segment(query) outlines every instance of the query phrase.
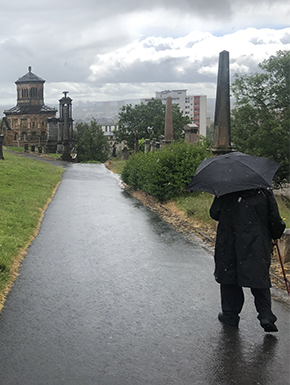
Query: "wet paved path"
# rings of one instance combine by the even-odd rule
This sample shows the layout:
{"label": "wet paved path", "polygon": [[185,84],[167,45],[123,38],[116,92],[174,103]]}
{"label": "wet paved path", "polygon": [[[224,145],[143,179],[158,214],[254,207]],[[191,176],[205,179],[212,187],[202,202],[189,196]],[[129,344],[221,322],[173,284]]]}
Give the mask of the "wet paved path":
{"label": "wet paved path", "polygon": [[157,385],[238,384],[289,385],[289,310],[276,301],[272,304],[278,318],[279,333],[267,336],[257,321],[252,298],[248,291],[239,330],[223,327],[216,318],[220,308],[218,286],[213,280],[213,257],[196,243],[188,241],[137,201],[121,190],[116,181],[103,165],[68,165],[63,180],[45,214],[39,234],[29,249],[18,278],[8,298],[0,319],[0,385],[131,385],[144,384]]}

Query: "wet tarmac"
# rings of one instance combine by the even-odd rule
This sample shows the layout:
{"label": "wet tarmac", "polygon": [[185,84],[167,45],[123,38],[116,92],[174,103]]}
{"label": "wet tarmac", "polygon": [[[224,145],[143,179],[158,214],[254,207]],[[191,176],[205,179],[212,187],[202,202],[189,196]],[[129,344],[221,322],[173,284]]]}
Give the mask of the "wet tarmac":
{"label": "wet tarmac", "polygon": [[250,292],[246,290],[246,301],[241,317],[240,328],[224,327],[216,318],[220,310],[219,289],[213,278],[213,257],[196,241],[189,241],[120,188],[117,182],[103,165],[67,164],[62,182],[46,212],[38,235],[29,249],[19,275],[2,311],[0,321],[0,385],[135,385],[139,384],[162,385],[254,385],[290,385],[289,368],[289,310],[284,304],[274,301],[273,309],[278,318],[278,333],[266,334],[259,325]]}

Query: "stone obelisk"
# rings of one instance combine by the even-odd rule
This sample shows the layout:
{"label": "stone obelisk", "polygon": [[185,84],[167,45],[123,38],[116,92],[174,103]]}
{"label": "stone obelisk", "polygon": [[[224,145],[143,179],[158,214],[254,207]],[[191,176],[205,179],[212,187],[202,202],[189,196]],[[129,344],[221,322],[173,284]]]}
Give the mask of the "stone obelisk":
{"label": "stone obelisk", "polygon": [[213,142],[212,151],[214,155],[219,155],[228,153],[232,151],[231,144],[230,110],[230,105],[229,62],[229,52],[225,51],[222,51],[219,56],[219,64],[218,73],[217,88],[216,97],[215,116],[214,123]]}
{"label": "stone obelisk", "polygon": [[0,159],[3,160],[4,160],[3,152],[3,148],[2,145],[3,147],[4,136],[2,133],[0,136]]}
{"label": "stone obelisk", "polygon": [[165,146],[169,146],[170,144],[173,140],[173,129],[172,110],[172,97],[168,96],[166,100],[166,106],[165,121],[165,125],[164,142]]}

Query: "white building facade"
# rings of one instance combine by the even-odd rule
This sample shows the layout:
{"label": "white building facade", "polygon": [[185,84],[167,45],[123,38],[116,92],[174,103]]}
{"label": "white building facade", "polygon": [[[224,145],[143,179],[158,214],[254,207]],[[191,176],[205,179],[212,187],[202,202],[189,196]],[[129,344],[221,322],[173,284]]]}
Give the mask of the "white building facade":
{"label": "white building facade", "polygon": [[[187,90],[164,90],[166,91],[156,92],[155,99],[161,99],[165,105],[167,97],[172,97],[172,103],[178,104],[181,112],[184,116],[188,116],[194,124],[198,126],[199,130],[198,134],[201,135],[206,136],[206,127],[207,105],[207,95],[187,95]],[[149,99],[143,99],[140,101],[146,104]]]}

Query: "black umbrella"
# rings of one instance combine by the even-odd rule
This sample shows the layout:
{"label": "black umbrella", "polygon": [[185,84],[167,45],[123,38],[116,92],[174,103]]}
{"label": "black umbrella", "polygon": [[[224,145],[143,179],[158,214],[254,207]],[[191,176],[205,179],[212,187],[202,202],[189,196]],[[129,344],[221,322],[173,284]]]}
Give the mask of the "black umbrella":
{"label": "black umbrella", "polygon": [[280,166],[276,161],[268,158],[251,156],[240,152],[232,152],[227,154],[208,158],[201,162],[196,171],[196,173],[187,187],[189,191],[197,190],[210,193],[218,197],[232,192],[258,188],[264,188],[271,187],[273,177]]}

